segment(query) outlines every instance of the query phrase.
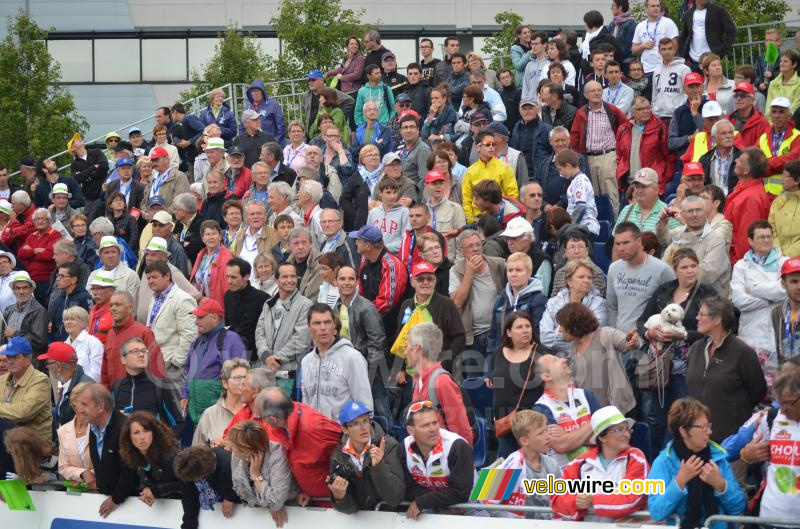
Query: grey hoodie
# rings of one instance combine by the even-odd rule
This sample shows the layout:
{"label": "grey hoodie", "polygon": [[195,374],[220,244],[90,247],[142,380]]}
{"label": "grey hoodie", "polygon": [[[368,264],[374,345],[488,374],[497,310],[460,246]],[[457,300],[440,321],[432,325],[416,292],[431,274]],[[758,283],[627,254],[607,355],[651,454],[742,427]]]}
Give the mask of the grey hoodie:
{"label": "grey hoodie", "polygon": [[662,64],[657,67],[653,74],[652,101],[652,112],[659,117],[671,117],[676,109],[685,102],[686,96],[683,90],[683,84],[684,76],[691,71],[689,67],[685,65],[685,59],[681,57],[676,57],[666,66]]}
{"label": "grey hoodie", "polygon": [[351,400],[363,403],[370,409],[374,409],[366,359],[359,351],[355,349],[350,341],[344,338],[339,338],[327,352],[320,356],[315,347],[311,352],[303,357],[300,368],[302,396],[302,402],[314,408],[330,418],[337,420],[340,408],[346,402]]}
{"label": "grey hoodie", "polygon": [[384,245],[390,253],[397,254],[400,250],[403,234],[410,228],[409,217],[409,209],[397,203],[390,210],[386,211],[382,205],[371,210],[368,215],[367,224],[375,226],[382,232]]}

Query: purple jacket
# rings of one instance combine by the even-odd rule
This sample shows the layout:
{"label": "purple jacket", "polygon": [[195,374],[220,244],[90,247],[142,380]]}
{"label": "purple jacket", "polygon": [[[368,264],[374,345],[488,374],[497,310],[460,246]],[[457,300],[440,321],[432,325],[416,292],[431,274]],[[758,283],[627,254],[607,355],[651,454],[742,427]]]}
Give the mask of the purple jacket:
{"label": "purple jacket", "polygon": [[[261,118],[261,131],[267,134],[271,134],[283,146],[286,142],[286,127],[282,110],[276,100],[268,97],[262,79],[256,79],[250,86],[247,91],[248,103],[245,104],[241,111],[250,109],[254,110],[260,114]],[[257,107],[254,105],[251,92],[258,89],[262,94],[263,99]],[[242,133],[245,131],[243,124],[239,124],[239,132]]]}
{"label": "purple jacket", "polygon": [[[227,329],[222,345],[223,351],[219,351],[217,338],[222,326],[208,334],[201,335],[191,344],[185,368],[187,381],[192,379],[209,380],[219,379],[223,363],[227,360],[238,358],[246,359],[245,349],[241,338],[235,331]],[[181,387],[180,398],[188,398],[188,382]]]}

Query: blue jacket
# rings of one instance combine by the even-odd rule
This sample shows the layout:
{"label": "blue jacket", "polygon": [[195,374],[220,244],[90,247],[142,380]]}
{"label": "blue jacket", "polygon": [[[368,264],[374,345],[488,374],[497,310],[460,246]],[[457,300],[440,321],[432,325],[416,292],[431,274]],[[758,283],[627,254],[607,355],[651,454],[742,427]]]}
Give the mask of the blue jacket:
{"label": "blue jacket", "polygon": [[[118,236],[114,236],[119,244],[124,248],[120,258],[121,261],[125,262],[128,267],[132,270],[136,270],[138,262],[138,255],[133,251],[128,243],[122,238]],[[98,269],[102,267],[102,261],[98,258],[95,265],[95,269]]]}
{"label": "blue jacket", "polygon": [[527,135],[525,129],[526,125],[523,121],[519,121],[513,128],[509,142],[509,146],[524,153],[527,168],[534,168],[538,166],[541,160],[551,157],[553,152],[549,140],[549,134],[552,129],[551,125],[545,123],[538,117],[534,120],[533,131],[530,140],[530,145],[523,145],[523,138]]}
{"label": "blue jacket", "polygon": [[[542,160],[533,172],[533,179],[538,181],[541,185],[543,189],[543,199],[545,204],[556,205],[566,208],[567,204],[566,191],[571,181],[561,177],[559,171],[555,165],[553,156],[551,155]],[[578,154],[580,168],[585,174],[590,175],[589,168],[585,158],[582,154]]]}
{"label": "blue jacket", "polygon": [[[425,121],[422,127],[421,136],[425,142],[431,134],[443,134],[445,137],[445,141],[455,141],[457,136],[454,132],[454,126],[458,119],[457,113],[453,106],[448,102],[443,110],[431,122]],[[444,131],[442,133],[442,127],[444,127]]]}
{"label": "blue jacket", "polygon": [[[388,126],[376,122],[374,126],[375,128],[370,144],[377,146],[380,152],[381,158],[386,154],[393,151],[393,144],[391,132]],[[353,161],[358,162],[360,149],[365,145],[364,140],[364,133],[366,126],[366,121],[356,128],[355,140],[351,148],[351,156]]]}
{"label": "blue jacket", "polygon": [[[648,479],[663,480],[665,489],[663,494],[656,494],[648,496],[648,508],[653,519],[657,521],[665,520],[674,513],[683,518],[685,514],[688,495],[688,487],[681,490],[675,480],[681,463],[673,449],[673,443],[671,440],[655,460],[652,465]],[[722,447],[710,440],[711,458],[718,466],[723,477],[727,483],[727,488],[721,495],[714,492],[719,504],[719,510],[717,514],[738,515],[743,512],[746,502],[744,493],[739,486],[727,460],[727,453]],[[722,522],[716,522],[711,524],[711,529],[726,529],[726,524]],[[703,516],[701,522],[707,517]]]}
{"label": "blue jacket", "polygon": [[[261,131],[267,134],[271,134],[275,138],[283,145],[286,143],[286,127],[283,113],[281,107],[275,100],[268,97],[262,79],[256,79],[250,86],[247,91],[247,96],[249,103],[245,104],[242,111],[250,109],[254,110],[260,114],[261,118]],[[257,107],[254,106],[251,94],[253,90],[260,90],[264,98]],[[239,130],[240,134],[245,132],[244,126],[240,123]]]}
{"label": "blue jacket", "polygon": [[542,319],[547,303],[547,297],[543,294],[541,282],[535,278],[529,278],[527,287],[523,289],[517,297],[515,304],[512,299],[511,287],[507,284],[496,300],[493,311],[492,323],[487,340],[487,352],[491,354],[499,350],[502,336],[502,329],[505,319],[510,313],[515,311],[527,313],[537,325]]}
{"label": "blue jacket", "polygon": [[61,289],[55,289],[51,295],[48,304],[48,310],[52,326],[52,330],[49,334],[49,341],[65,341],[68,335],[63,326],[63,311],[68,308],[74,306],[79,306],[89,311],[93,303],[90,295],[83,286],[79,283],[73,292],[68,295]]}
{"label": "blue jacket", "polygon": [[[636,20],[630,19],[622,23],[616,36],[616,42],[619,49],[624,60],[632,56],[631,50],[632,42],[637,24]],[[616,23],[612,20],[607,27],[609,33],[613,34]]]}
{"label": "blue jacket", "polygon": [[87,235],[79,239],[75,237],[73,240],[75,243],[77,250],[77,254],[78,258],[88,265],[90,270],[93,270],[98,267],[99,259],[97,253],[97,246],[91,236]]}
{"label": "blue jacket", "polygon": [[237,126],[234,114],[227,106],[223,104],[216,118],[215,118],[210,105],[200,111],[199,120],[203,123],[204,127],[213,124],[218,125],[222,132],[222,138],[227,141],[233,140],[237,133]]}

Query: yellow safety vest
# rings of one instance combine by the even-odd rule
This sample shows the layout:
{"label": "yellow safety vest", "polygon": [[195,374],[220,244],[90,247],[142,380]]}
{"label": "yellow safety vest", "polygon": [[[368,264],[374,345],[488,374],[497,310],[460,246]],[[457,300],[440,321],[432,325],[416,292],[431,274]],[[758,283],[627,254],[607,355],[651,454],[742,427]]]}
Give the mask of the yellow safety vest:
{"label": "yellow safety vest", "polygon": [[[765,190],[769,193],[776,196],[781,194],[783,190],[780,173],[776,174],[770,175],[763,178]],[[773,157],[771,141],[772,135],[772,130],[761,135],[759,139],[759,148],[765,155],[769,159]],[[800,134],[800,130],[793,129],[791,135],[783,139],[777,153],[778,156],[788,154],[794,141]]]}
{"label": "yellow safety vest", "polygon": [[[691,162],[698,162],[702,156],[709,152],[709,142],[710,132],[701,131],[696,134],[694,138],[692,156]],[[739,131],[734,131],[734,139],[739,133]]]}

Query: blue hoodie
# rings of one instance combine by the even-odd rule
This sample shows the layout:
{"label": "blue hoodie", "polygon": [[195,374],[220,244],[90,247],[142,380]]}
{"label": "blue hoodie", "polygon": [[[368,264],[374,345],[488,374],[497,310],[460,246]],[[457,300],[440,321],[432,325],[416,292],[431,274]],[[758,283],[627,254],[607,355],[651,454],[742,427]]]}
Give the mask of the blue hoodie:
{"label": "blue hoodie", "polygon": [[[663,494],[656,494],[648,496],[648,508],[653,519],[657,521],[665,520],[673,514],[677,514],[681,519],[685,516],[688,493],[688,486],[681,490],[675,480],[677,473],[682,462],[673,450],[673,442],[670,441],[653,463],[648,479],[663,480],[665,489]],[[738,484],[727,459],[727,453],[722,447],[710,440],[711,460],[715,462],[719,468],[722,476],[728,484],[723,494],[714,493],[719,505],[719,511],[715,514],[736,515],[741,514],[745,507],[746,501],[744,493]],[[725,529],[727,524],[723,522],[715,522],[711,524],[711,529]],[[702,516],[701,522],[708,516]]]}
{"label": "blue hoodie", "polygon": [[548,299],[542,293],[542,284],[539,279],[532,277],[528,279],[528,285],[514,298],[510,285],[506,284],[505,290],[499,295],[494,305],[492,323],[487,340],[487,353],[491,354],[499,350],[504,322],[508,315],[515,311],[527,313],[533,320],[535,329],[538,330],[538,324],[542,319]]}
{"label": "blue hoodie", "polygon": [[235,137],[237,130],[235,116],[228,106],[222,105],[216,117],[215,117],[210,104],[206,108],[202,109],[198,118],[204,126],[215,124],[219,126],[222,132],[222,138],[227,141],[231,141]]}
{"label": "blue hoodie", "polygon": [[[286,127],[282,110],[279,104],[274,100],[267,96],[263,81],[257,78],[250,86],[247,91],[247,96],[249,103],[245,105],[242,111],[247,110],[254,110],[260,114],[261,118],[261,131],[274,137],[280,142],[282,146],[286,144]],[[258,106],[253,105],[252,90],[258,90],[262,93],[263,99]],[[239,129],[239,133],[244,133],[244,126],[240,124]]]}

